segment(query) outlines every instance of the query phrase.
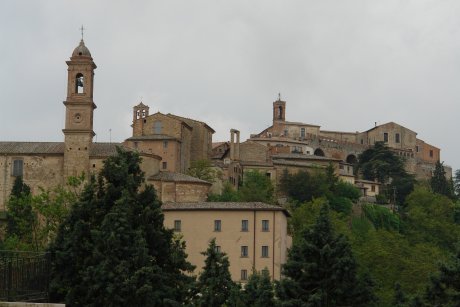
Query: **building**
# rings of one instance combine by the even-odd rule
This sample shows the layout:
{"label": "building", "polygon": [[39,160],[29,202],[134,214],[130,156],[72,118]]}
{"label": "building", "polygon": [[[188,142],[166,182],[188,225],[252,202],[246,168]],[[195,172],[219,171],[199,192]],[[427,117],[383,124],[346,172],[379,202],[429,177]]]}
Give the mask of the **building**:
{"label": "building", "polygon": [[[160,200],[188,201],[186,202],[202,201],[206,200],[210,184],[176,172],[184,172],[188,167],[191,160],[206,157],[211,154],[212,128],[201,122],[172,115],[158,113],[148,116],[149,108],[141,103],[134,108],[133,136],[123,143],[93,143],[93,114],[96,106],[93,100],[95,64],[89,50],[82,39],[67,62],[67,96],[64,102],[66,110],[65,115],[64,142],[0,142],[0,210],[6,210],[6,206],[15,178],[19,176],[31,187],[32,193],[38,192],[40,187],[46,189],[65,184],[69,176],[97,173],[103,167],[103,160],[116,153],[117,145],[130,150],[138,150],[142,158],[141,169],[145,172],[145,176],[159,191]],[[199,139],[196,145],[191,144]],[[170,171],[163,174],[159,171]]]}
{"label": "building", "polygon": [[245,282],[254,269],[260,271],[265,269],[269,271],[271,278],[277,280],[281,279],[281,266],[287,260],[287,251],[291,244],[291,240],[287,233],[287,218],[290,214],[281,207],[258,202],[245,203],[241,202],[232,203],[226,202],[203,202],[199,203],[165,203],[162,207],[165,218],[164,225],[180,234],[186,243],[186,251],[190,262],[196,266],[195,274],[199,274],[203,267],[205,258],[201,253],[206,250],[210,241],[215,237],[217,248],[228,255],[230,266],[230,272],[234,281]]}
{"label": "building", "polygon": [[133,122],[132,126],[133,130],[131,137],[125,140],[124,145],[140,152],[154,153],[162,157],[161,171],[165,171],[185,173],[190,166],[191,161],[210,159],[212,154],[212,135],[215,131],[209,126],[203,122],[171,114],[165,114],[158,112],[149,116],[149,107],[142,102],[133,108]]}
{"label": "building", "polygon": [[[347,132],[322,130],[320,126],[297,122],[286,121],[286,102],[279,99],[273,103],[273,124],[258,134],[252,134],[249,140],[270,147],[271,151],[309,155],[321,156],[340,160],[344,163],[355,164],[360,153],[371,147],[377,142],[383,142],[398,155],[406,160],[406,170],[420,179],[430,178],[436,162],[441,159],[440,149],[418,138],[416,132],[394,122],[378,125],[364,132]],[[445,166],[446,172],[450,179],[452,172],[451,167]]]}

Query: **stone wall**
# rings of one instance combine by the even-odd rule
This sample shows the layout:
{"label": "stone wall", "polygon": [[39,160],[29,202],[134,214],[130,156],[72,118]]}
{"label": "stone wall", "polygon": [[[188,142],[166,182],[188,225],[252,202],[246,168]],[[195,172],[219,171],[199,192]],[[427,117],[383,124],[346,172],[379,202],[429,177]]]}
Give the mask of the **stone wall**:
{"label": "stone wall", "polygon": [[12,174],[14,160],[23,160],[23,181],[30,186],[33,194],[39,192],[39,186],[46,189],[51,188],[63,183],[63,162],[64,158],[63,155],[24,155],[20,156],[14,155],[2,155],[0,158],[0,170],[1,174],[0,179],[0,190],[1,194],[0,203],[0,210],[6,210],[6,203],[9,197],[15,178]]}

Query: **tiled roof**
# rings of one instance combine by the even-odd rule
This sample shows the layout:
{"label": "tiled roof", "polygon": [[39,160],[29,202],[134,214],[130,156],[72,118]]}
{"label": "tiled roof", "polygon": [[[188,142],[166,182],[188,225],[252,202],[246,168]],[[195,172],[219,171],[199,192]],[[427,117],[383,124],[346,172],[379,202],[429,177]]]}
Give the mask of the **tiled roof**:
{"label": "tiled roof", "polygon": [[320,168],[324,168],[325,166],[309,162],[302,162],[289,160],[279,159],[280,160],[275,160],[272,162],[276,165],[285,165],[292,166],[307,167]]}
{"label": "tiled roof", "polygon": [[169,113],[165,115],[185,121],[189,121],[201,124],[205,126],[210,129],[214,134],[215,130],[204,122],[197,120],[189,118],[176,115]]}
{"label": "tiled roof", "polygon": [[161,172],[148,178],[148,180],[157,181],[181,182],[198,183],[207,184],[211,185],[211,183],[207,181],[194,177],[184,174],[172,172]]}
{"label": "tiled roof", "polygon": [[274,165],[273,164],[272,162],[258,161],[240,161],[240,164],[244,166],[265,166],[269,167]]}
{"label": "tiled roof", "polygon": [[[64,142],[0,142],[0,154],[14,154],[18,155],[39,154],[53,154],[64,155]],[[116,154],[116,147],[123,145],[120,143],[92,143],[90,150],[90,157],[105,157]]]}
{"label": "tiled roof", "polygon": [[0,154],[64,154],[64,142],[0,142]]}
{"label": "tiled roof", "polygon": [[289,153],[285,154],[283,153],[279,153],[281,154],[276,154],[271,157],[274,159],[292,159],[311,160],[315,160],[334,161],[341,161],[340,159],[330,158],[321,156],[309,155],[303,154]]}
{"label": "tiled roof", "polygon": [[284,121],[285,124],[292,125],[300,125],[304,126],[317,127],[321,127],[318,125],[310,124],[299,122]]}
{"label": "tiled roof", "polygon": [[120,143],[93,143],[90,148],[90,157],[106,157],[114,155],[117,153],[116,148],[116,147],[120,147],[123,145]]}
{"label": "tiled roof", "polygon": [[200,202],[196,203],[164,203],[162,206],[162,210],[167,211],[171,211],[176,210],[180,211],[185,210],[229,210],[233,211],[237,210],[252,211],[282,211],[289,216],[289,214],[286,209],[280,206],[268,204],[261,202]]}
{"label": "tiled roof", "polygon": [[152,135],[133,136],[125,140],[135,141],[138,140],[173,140],[180,141],[176,138],[171,136],[159,134],[154,134]]}

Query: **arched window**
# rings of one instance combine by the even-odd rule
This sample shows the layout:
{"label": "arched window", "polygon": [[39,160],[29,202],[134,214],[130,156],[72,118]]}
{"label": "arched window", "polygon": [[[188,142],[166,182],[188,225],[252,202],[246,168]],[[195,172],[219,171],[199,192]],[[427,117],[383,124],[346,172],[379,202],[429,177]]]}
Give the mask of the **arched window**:
{"label": "arched window", "polygon": [[154,134],[161,134],[162,130],[162,125],[161,121],[155,121],[154,124]]}
{"label": "arched window", "polygon": [[355,155],[351,154],[347,156],[346,161],[347,163],[351,164],[355,164],[357,163],[357,159]]}
{"label": "arched window", "polygon": [[79,73],[76,75],[75,86],[75,93],[81,94],[84,93],[84,79],[83,74]]}
{"label": "arched window", "polygon": [[145,118],[146,116],[146,110],[144,109],[142,109],[142,118]]}
{"label": "arched window", "polygon": [[281,119],[283,118],[283,110],[282,106],[279,106],[278,109],[278,118]]}
{"label": "arched window", "polygon": [[323,150],[319,148],[318,148],[314,151],[314,155],[316,156],[320,156],[324,157],[325,155]]}
{"label": "arched window", "polygon": [[140,112],[138,109],[136,112],[136,119],[139,119],[140,117]]}

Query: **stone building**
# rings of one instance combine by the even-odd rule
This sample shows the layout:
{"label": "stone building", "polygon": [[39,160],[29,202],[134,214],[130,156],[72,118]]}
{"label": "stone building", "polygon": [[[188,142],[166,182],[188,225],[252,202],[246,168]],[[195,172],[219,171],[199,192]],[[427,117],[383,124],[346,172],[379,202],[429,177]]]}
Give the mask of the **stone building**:
{"label": "stone building", "polygon": [[[95,64],[89,50],[82,39],[80,44],[76,47],[67,63],[67,96],[64,102],[66,110],[65,115],[64,142],[0,142],[0,210],[4,210],[16,176],[22,176],[25,183],[29,185],[33,193],[38,192],[39,187],[47,189],[65,184],[68,177],[99,172],[103,165],[103,160],[116,153],[116,147],[125,145],[125,149],[138,149],[142,159],[141,167],[149,183],[153,184],[160,192],[160,199],[192,202],[206,200],[210,184],[185,175],[168,172],[163,174],[159,171],[186,171],[191,160],[206,157],[211,154],[212,128],[201,122],[158,113],[150,116],[148,106],[140,104],[134,108],[133,136],[123,143],[93,143],[93,114],[96,106],[93,100]],[[202,146],[191,145],[197,138]]]}
{"label": "stone building", "polygon": [[[440,149],[418,138],[416,132],[394,122],[378,125],[364,132],[346,132],[321,130],[320,126],[297,122],[286,121],[286,102],[279,99],[273,103],[273,124],[258,134],[252,134],[249,140],[270,147],[271,152],[297,153],[307,155],[321,156],[340,160],[346,163],[355,164],[359,154],[377,142],[383,142],[406,161],[406,168],[408,172],[416,175],[420,179],[426,179],[430,177],[436,163],[440,158]],[[450,178],[453,170],[445,165],[446,172]]]}
{"label": "stone building", "polygon": [[133,127],[132,137],[125,140],[124,145],[140,152],[154,153],[162,157],[162,161],[161,170],[164,171],[185,173],[190,166],[190,163],[197,160],[210,159],[212,154],[212,135],[215,131],[209,126],[203,122],[171,114],[163,114],[158,112],[149,116],[149,107],[145,105],[142,102],[133,108]]}
{"label": "stone building", "polygon": [[217,248],[228,255],[230,266],[230,272],[234,281],[246,282],[253,269],[260,271],[266,269],[268,270],[272,279],[279,280],[281,276],[281,265],[285,263],[287,256],[287,251],[291,244],[291,239],[287,233],[287,218],[290,214],[282,207],[256,202],[245,203],[241,202],[234,203],[218,202],[204,202],[200,203],[165,203],[162,207],[165,218],[165,226],[181,234],[186,244],[186,251],[190,262],[196,266],[195,274],[199,274],[204,266],[204,256],[200,253],[206,250],[210,241],[215,237]]}
{"label": "stone building", "polygon": [[[93,143],[94,134],[93,127],[93,113],[96,106],[93,100],[93,89],[95,64],[88,49],[82,39],[80,44],[75,48],[67,64],[68,68],[67,87],[67,97],[64,103],[66,110],[65,117],[64,142],[0,142],[0,166],[1,170],[0,191],[1,195],[0,202],[0,210],[5,210],[7,201],[16,176],[22,176],[25,183],[29,185],[33,193],[38,191],[40,187],[49,188],[64,184],[69,176],[76,176],[83,173],[88,174],[98,171],[102,166],[102,161],[109,156],[116,153],[116,146],[122,145],[117,143]],[[149,176],[158,172],[161,158],[153,154],[143,154],[143,169]]]}

